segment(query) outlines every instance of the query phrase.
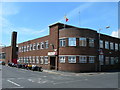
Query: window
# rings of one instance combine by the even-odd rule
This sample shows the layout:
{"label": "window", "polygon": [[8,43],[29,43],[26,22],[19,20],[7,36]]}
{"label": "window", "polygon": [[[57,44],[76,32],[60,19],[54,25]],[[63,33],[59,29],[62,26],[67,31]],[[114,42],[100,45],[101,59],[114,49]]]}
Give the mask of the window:
{"label": "window", "polygon": [[44,42],[41,42],[41,49],[44,49]]}
{"label": "window", "polygon": [[94,47],[94,39],[90,38],[89,41],[89,45],[90,47]]}
{"label": "window", "polygon": [[40,43],[37,43],[37,45],[36,49],[39,50],[40,48]]}
{"label": "window", "polygon": [[60,47],[65,47],[65,39],[61,39],[59,40],[60,44]]}
{"label": "window", "polygon": [[19,52],[21,52],[21,47],[19,47]]}
{"label": "window", "polygon": [[44,59],[44,64],[48,64],[48,56],[45,56]]}
{"label": "window", "polygon": [[29,45],[27,45],[27,51],[29,51]]}
{"label": "window", "polygon": [[36,43],[34,43],[33,46],[33,50],[36,50]]}
{"label": "window", "polygon": [[76,46],[76,38],[68,38],[69,42],[69,46]]}
{"label": "window", "polygon": [[76,56],[68,56],[68,62],[71,63],[76,63]]}
{"label": "window", "polygon": [[86,46],[86,38],[81,37],[80,39],[79,37],[79,45],[82,46]]}
{"label": "window", "polygon": [[105,64],[108,65],[109,65],[109,57],[105,57]]}
{"label": "window", "polygon": [[113,42],[110,42],[110,49],[113,50],[114,50]]}
{"label": "window", "polygon": [[105,49],[109,49],[109,42],[107,41],[105,41]]}
{"label": "window", "polygon": [[48,49],[49,45],[47,40],[45,43],[45,48]]}
{"label": "window", "polygon": [[104,55],[99,55],[99,61],[100,65],[104,65]]}
{"label": "window", "polygon": [[39,56],[36,56],[36,62],[38,65],[39,61]]}
{"label": "window", "polygon": [[29,63],[28,58],[27,56],[26,59],[26,63]]}
{"label": "window", "polygon": [[93,56],[89,56],[89,63],[94,63],[95,61],[95,57]]}
{"label": "window", "polygon": [[79,59],[79,63],[87,63],[87,57],[85,56],[80,56]]}
{"label": "window", "polygon": [[43,61],[43,56],[40,56],[40,64],[41,64],[45,63]]}
{"label": "window", "polygon": [[116,58],[114,59],[116,64],[118,63],[118,57],[114,57]]}
{"label": "window", "polygon": [[22,45],[21,49],[22,47],[22,53],[24,51],[24,47]]}
{"label": "window", "polygon": [[100,48],[103,48],[103,40],[100,40],[99,43]]}
{"label": "window", "polygon": [[30,44],[30,52],[32,49],[32,44]]}
{"label": "window", "polygon": [[24,52],[26,52],[26,46],[24,46]]}
{"label": "window", "polygon": [[111,65],[115,64],[114,63],[114,57],[111,57]]}
{"label": "window", "polygon": [[116,52],[118,49],[118,45],[119,44],[115,43],[115,48]]}
{"label": "window", "polygon": [[35,63],[35,56],[33,56],[32,61],[32,63]]}
{"label": "window", "polygon": [[33,57],[29,56],[29,62],[32,63],[32,58]]}
{"label": "window", "polygon": [[59,59],[60,64],[61,63],[65,63],[65,56],[60,56]]}

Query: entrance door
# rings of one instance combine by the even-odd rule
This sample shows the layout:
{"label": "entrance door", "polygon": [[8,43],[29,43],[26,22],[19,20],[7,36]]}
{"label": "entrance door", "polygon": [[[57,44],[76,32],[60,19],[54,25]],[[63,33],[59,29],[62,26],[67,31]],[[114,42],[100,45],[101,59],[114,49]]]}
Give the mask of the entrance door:
{"label": "entrance door", "polygon": [[55,59],[55,57],[50,57],[50,69],[55,69],[56,64]]}

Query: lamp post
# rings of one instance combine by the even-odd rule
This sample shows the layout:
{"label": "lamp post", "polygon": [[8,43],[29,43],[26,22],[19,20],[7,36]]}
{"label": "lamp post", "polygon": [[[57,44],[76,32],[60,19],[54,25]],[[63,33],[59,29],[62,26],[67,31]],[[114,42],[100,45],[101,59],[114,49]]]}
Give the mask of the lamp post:
{"label": "lamp post", "polygon": [[[104,60],[100,60],[103,59],[103,56],[102,56],[102,58],[100,56],[100,55],[103,55],[103,54],[103,52],[101,48],[100,47],[100,41],[101,37],[100,33],[102,29],[100,27],[99,32],[99,40],[98,38],[99,42],[99,51],[98,49],[99,52],[99,71],[101,71],[101,62]],[[106,29],[110,28],[110,26],[106,26]]]}

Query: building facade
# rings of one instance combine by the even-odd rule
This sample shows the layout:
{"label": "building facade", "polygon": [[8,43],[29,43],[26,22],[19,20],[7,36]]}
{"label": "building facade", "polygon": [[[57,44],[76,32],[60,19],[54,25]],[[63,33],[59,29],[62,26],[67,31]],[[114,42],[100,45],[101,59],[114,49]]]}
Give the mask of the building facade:
{"label": "building facade", "polygon": [[39,66],[40,66],[45,69],[52,69],[64,71],[80,72],[89,71],[101,71],[118,68],[120,61],[120,39],[105,35],[102,34],[101,33],[99,38],[99,33],[97,33],[97,31],[89,29],[84,28],[80,28],[69,25],[65,25],[61,23],[55,23],[57,24],[50,25],[49,28],[49,35],[39,38],[21,43],[18,44],[18,57],[17,62],[22,64],[26,63],[27,64],[33,64]]}

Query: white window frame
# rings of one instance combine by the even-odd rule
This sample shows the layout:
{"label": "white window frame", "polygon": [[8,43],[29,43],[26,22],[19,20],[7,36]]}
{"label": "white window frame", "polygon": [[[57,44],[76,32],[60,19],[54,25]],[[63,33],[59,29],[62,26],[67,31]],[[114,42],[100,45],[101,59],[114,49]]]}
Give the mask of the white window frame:
{"label": "white window frame", "polygon": [[36,50],[36,43],[34,43],[33,46],[33,50]]}
{"label": "white window frame", "polygon": [[[68,39],[68,46],[76,46],[76,37],[71,37],[69,38]],[[74,41],[74,39],[75,39],[75,40]]]}
{"label": "white window frame", "polygon": [[79,40],[79,46],[83,46],[86,47],[87,43],[87,38],[83,37],[80,37]]}
{"label": "white window frame", "polygon": [[95,56],[89,56],[89,63],[95,63]]}
{"label": "white window frame", "polygon": [[64,39],[59,39],[59,46],[61,47],[65,47],[66,45],[66,40]]}
{"label": "white window frame", "polygon": [[44,64],[44,57],[42,56],[40,56],[40,64]]}
{"label": "white window frame", "polygon": [[39,64],[39,56],[36,56],[36,64]]}
{"label": "white window frame", "polygon": [[44,49],[44,42],[41,42],[40,47],[40,49]]}
{"label": "white window frame", "polygon": [[[76,63],[76,56],[68,56],[68,63]],[[74,58],[74,59],[73,60],[73,58]]]}
{"label": "white window frame", "polygon": [[45,48],[48,49],[49,48],[49,44],[48,40],[46,41],[45,42]]}
{"label": "white window frame", "polygon": [[32,56],[32,63],[35,63],[35,56]]}
{"label": "white window frame", "polygon": [[34,45],[30,44],[30,51],[32,51],[33,47],[32,46]]}
{"label": "white window frame", "polygon": [[61,63],[65,63],[66,57],[64,56],[59,56],[59,62]]}
{"label": "white window frame", "polygon": [[79,56],[79,63],[87,63],[87,56]]}
{"label": "white window frame", "polygon": [[44,64],[48,64],[48,56],[44,56]]}

